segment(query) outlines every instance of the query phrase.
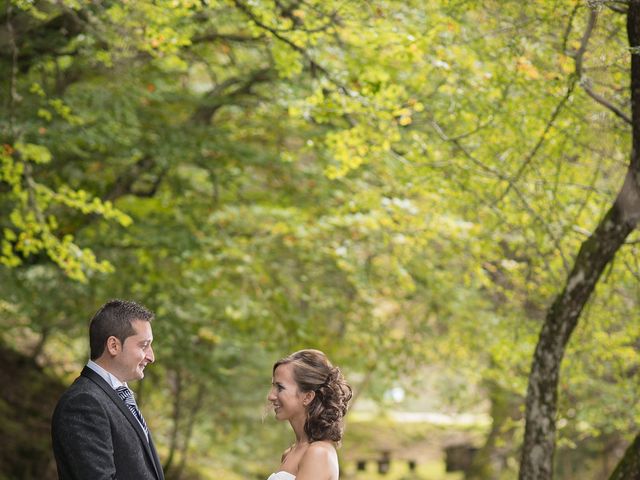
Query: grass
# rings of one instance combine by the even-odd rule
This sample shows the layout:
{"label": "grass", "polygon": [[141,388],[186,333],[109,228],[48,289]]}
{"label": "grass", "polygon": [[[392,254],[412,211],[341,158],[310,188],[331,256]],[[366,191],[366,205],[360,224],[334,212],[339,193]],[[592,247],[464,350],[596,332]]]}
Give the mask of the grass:
{"label": "grass", "polygon": [[435,460],[417,464],[415,471],[410,471],[407,461],[393,461],[392,459],[388,473],[382,474],[378,473],[378,467],[376,462],[368,462],[365,471],[356,471],[356,466],[352,462],[342,466],[341,479],[346,480],[374,480],[378,479],[383,480],[462,480],[464,477],[462,473],[446,473],[443,460]]}

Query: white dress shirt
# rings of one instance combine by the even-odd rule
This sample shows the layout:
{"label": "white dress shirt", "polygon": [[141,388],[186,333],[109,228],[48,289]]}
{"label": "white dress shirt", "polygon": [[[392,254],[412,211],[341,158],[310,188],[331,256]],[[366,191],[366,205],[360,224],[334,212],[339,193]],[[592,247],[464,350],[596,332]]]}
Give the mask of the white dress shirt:
{"label": "white dress shirt", "polygon": [[121,386],[127,387],[127,384],[120,381],[115,376],[93,361],[89,360],[86,366],[94,371],[104,379],[114,390]]}
{"label": "white dress shirt", "polygon": [[[115,390],[119,387],[123,386],[128,388],[128,386],[125,382],[121,382],[118,378],[90,359],[87,364],[87,367],[91,369],[99,375]],[[148,440],[148,433],[138,418],[136,418],[147,438]]]}

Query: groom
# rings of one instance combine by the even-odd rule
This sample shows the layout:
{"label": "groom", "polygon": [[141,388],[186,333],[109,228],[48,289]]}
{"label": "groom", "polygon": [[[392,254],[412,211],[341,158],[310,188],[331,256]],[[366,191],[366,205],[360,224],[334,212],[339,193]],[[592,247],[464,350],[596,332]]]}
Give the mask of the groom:
{"label": "groom", "polygon": [[154,361],[154,354],[151,345],[153,339],[151,325],[154,315],[142,306],[130,301],[112,300],[101,307],[91,321],[89,330],[91,359],[76,380],[63,395],[59,401],[52,418],[52,432],[53,448],[60,480],[100,480],[104,479],[133,480],[164,480],[162,469],[150,432],[126,382],[143,379],[145,367]]}

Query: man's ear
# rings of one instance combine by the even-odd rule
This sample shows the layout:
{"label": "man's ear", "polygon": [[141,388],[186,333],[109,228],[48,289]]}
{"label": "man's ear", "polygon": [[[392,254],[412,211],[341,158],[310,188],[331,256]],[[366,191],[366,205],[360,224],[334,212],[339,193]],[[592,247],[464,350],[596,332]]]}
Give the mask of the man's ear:
{"label": "man's ear", "polygon": [[117,337],[113,336],[109,336],[106,342],[106,350],[110,355],[114,356],[118,354],[122,349],[122,346],[120,341]]}

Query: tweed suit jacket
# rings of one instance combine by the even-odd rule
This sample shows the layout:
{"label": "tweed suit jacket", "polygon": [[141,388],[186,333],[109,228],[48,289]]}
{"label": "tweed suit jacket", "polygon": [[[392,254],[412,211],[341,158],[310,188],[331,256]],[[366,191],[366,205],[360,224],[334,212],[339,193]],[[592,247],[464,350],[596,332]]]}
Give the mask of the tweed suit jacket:
{"label": "tweed suit jacket", "polygon": [[150,434],[148,441],[138,421],[112,387],[94,371],[85,366],[81,374],[63,395],[59,401],[52,417],[52,434],[53,448],[60,480],[164,480],[161,464]]}

